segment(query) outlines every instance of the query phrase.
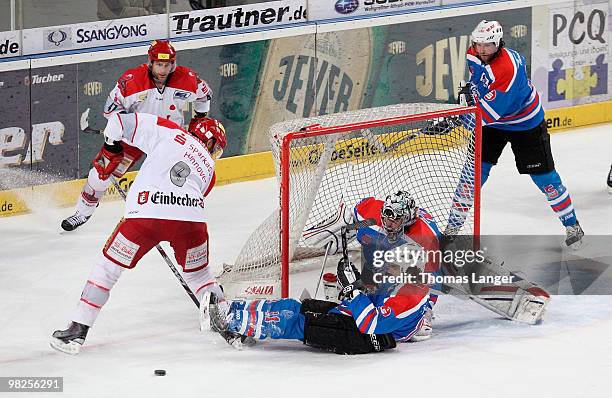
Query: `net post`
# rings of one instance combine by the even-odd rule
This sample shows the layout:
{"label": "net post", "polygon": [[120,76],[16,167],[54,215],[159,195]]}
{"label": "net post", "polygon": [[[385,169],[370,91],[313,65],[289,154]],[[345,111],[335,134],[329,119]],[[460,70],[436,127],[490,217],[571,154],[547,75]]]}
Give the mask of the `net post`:
{"label": "net post", "polygon": [[281,298],[288,298],[289,294],[289,218],[289,168],[290,146],[292,136],[288,133],[282,140],[280,155],[281,164],[280,171],[281,175],[280,190],[281,195],[280,200],[280,219],[281,225],[280,227],[281,235]]}
{"label": "net post", "polygon": [[474,192],[475,190],[473,207],[474,215],[474,243],[475,249],[480,249],[480,225],[481,221],[480,217],[481,187],[481,176],[482,156],[481,152],[482,148],[482,113],[478,107],[474,107],[474,111],[476,116],[475,137],[475,161]]}

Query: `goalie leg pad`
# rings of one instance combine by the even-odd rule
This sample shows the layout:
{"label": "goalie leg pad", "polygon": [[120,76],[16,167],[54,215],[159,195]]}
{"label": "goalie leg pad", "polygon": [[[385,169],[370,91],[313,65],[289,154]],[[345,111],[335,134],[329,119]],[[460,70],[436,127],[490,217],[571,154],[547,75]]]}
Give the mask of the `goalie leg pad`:
{"label": "goalie leg pad", "polygon": [[307,312],[324,314],[328,313],[331,309],[335,308],[339,304],[332,302],[323,300],[311,299],[307,299],[302,302],[300,312],[305,315]]}
{"label": "goalie leg pad", "polygon": [[391,334],[377,334],[370,335],[361,333],[357,327],[353,318],[342,314],[305,312],[304,337],[304,343],[309,346],[325,350],[339,354],[346,354],[350,355],[377,352],[381,352],[387,349],[395,348],[396,343]]}
{"label": "goalie leg pad", "polygon": [[546,307],[551,298],[548,292],[534,284],[510,272],[501,264],[491,258],[486,258],[483,262],[473,264],[468,270],[478,278],[485,277],[507,276],[512,277],[512,282],[501,284],[475,283],[471,285],[471,290],[474,294],[473,300],[481,304],[487,308],[509,319],[530,324],[535,324],[542,319]]}

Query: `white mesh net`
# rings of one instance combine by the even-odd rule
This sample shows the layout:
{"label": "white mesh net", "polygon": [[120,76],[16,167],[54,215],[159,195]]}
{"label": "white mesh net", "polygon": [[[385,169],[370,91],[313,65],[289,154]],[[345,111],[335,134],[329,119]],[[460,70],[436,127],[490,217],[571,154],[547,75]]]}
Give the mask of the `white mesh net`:
{"label": "white mesh net", "polygon": [[[288,121],[272,125],[269,134],[279,185],[281,181],[281,145],[284,137],[305,127],[316,125],[335,128],[331,134],[319,135],[316,128],[305,137],[290,140],[290,151],[282,156],[289,156],[289,208],[289,246],[290,270],[294,270],[302,259],[322,255],[324,251],[318,247],[308,247],[301,236],[304,230],[336,216],[342,202],[350,209],[364,198],[372,196],[381,199],[401,189],[411,193],[419,207],[425,208],[434,218],[441,230],[448,229],[448,219],[462,214],[461,233],[472,234],[474,230],[473,206],[475,149],[474,114],[455,116],[438,117],[434,114],[405,120],[398,117],[455,109],[456,105],[414,103],[402,104]],[[276,210],[251,234],[234,265],[225,265],[220,280],[229,296],[248,297],[267,297],[280,295],[281,247],[280,211]],[[443,126],[446,122],[455,126],[444,134],[423,134],[424,128],[431,133],[434,125]],[[277,197],[271,199],[280,203],[280,188]]]}

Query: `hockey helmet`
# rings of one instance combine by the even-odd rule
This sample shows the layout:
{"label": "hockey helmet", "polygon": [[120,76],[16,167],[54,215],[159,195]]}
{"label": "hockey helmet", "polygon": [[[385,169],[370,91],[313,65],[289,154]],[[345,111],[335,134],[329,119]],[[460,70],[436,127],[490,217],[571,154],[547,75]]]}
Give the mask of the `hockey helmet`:
{"label": "hockey helmet", "polygon": [[503,33],[503,29],[501,25],[498,21],[492,21],[482,20],[476,27],[471,34],[472,43],[494,43],[496,47],[500,48],[500,43],[502,43]]}
{"label": "hockey helmet", "polygon": [[381,210],[381,220],[390,242],[392,242],[398,239],[399,233],[403,231],[405,227],[409,226],[415,222],[417,217],[417,209],[416,202],[408,192],[401,190],[394,194],[387,196]]}
{"label": "hockey helmet", "polygon": [[221,122],[215,119],[206,117],[202,118],[192,118],[187,131],[203,143],[215,160],[220,158],[227,143],[227,139],[225,129]]}
{"label": "hockey helmet", "polygon": [[168,62],[173,64],[172,72],[176,67],[176,60],[177,54],[175,49],[171,43],[167,40],[156,40],[151,43],[148,52],[149,64],[150,68],[155,61],[160,62]]}

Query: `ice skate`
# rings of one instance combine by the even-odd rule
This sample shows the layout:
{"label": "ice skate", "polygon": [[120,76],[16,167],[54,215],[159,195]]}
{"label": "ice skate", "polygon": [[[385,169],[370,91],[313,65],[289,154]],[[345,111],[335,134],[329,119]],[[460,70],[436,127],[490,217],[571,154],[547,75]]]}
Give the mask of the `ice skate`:
{"label": "ice skate", "polygon": [[229,305],[220,305],[217,296],[212,292],[207,292],[203,297],[201,305],[205,305],[207,299],[208,302],[208,315],[210,318],[210,329],[220,334],[229,345],[238,350],[242,350],[244,346],[243,342],[247,340],[247,336],[243,336],[237,333],[228,330],[228,318]]}
{"label": "ice skate", "polygon": [[428,307],[423,317],[423,322],[419,330],[410,338],[409,342],[418,342],[427,340],[431,338],[433,329],[433,311]]}
{"label": "ice skate", "polygon": [[565,242],[566,246],[575,250],[579,249],[582,246],[583,242],[584,233],[581,227],[577,221],[576,224],[566,227],[566,237]]}
{"label": "ice skate", "polygon": [[51,347],[61,352],[72,355],[77,355],[79,352],[81,347],[84,342],[90,327],[76,322],[71,322],[67,329],[63,330],[56,330],[53,334],[50,343]]}
{"label": "ice skate", "polygon": [[61,224],[62,229],[66,231],[72,231],[79,227],[88,221],[91,216],[85,216],[77,212],[76,213],[63,220]]}

